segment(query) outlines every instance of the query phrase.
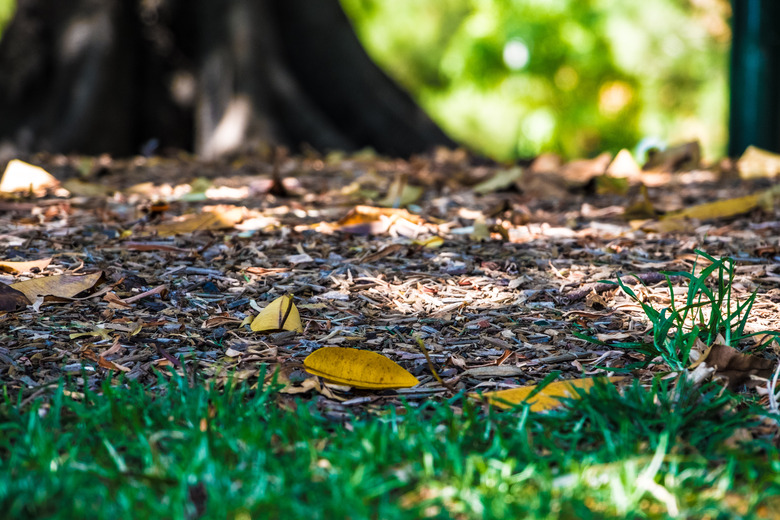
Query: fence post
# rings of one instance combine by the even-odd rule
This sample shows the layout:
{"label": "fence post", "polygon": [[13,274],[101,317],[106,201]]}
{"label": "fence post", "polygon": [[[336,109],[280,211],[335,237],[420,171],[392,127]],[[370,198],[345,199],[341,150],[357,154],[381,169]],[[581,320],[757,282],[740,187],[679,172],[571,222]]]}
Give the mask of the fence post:
{"label": "fence post", "polygon": [[729,155],[735,157],[740,156],[748,145],[753,145],[776,152],[780,152],[780,0],[732,0],[733,16],[732,23],[733,35],[731,57],[730,86]]}

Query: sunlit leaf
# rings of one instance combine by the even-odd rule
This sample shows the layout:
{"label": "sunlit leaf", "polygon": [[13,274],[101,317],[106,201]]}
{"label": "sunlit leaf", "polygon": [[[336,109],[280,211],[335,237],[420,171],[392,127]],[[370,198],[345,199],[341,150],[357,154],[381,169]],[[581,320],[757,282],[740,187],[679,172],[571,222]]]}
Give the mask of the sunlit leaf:
{"label": "sunlit leaf", "polygon": [[483,398],[487,398],[491,404],[500,408],[508,408],[527,401],[530,405],[530,410],[536,412],[553,409],[561,405],[561,398],[578,399],[580,395],[577,390],[589,392],[597,380],[608,380],[614,383],[623,379],[622,377],[598,378],[587,378],[553,382],[546,386],[528,400],[528,396],[536,390],[537,385],[526,386],[481,394]]}
{"label": "sunlit leaf", "polygon": [[439,236],[434,235],[424,239],[416,239],[411,241],[413,245],[419,246],[430,249],[435,249],[441,247],[444,243],[444,239]]}
{"label": "sunlit leaf", "polygon": [[49,296],[63,298],[72,298],[82,292],[92,288],[98,282],[102,276],[102,272],[98,271],[87,275],[56,275],[37,278],[11,284],[11,287],[23,293],[32,302],[41,297]]}
{"label": "sunlit leaf", "polygon": [[303,329],[298,309],[293,302],[293,296],[289,293],[274,300],[268,305],[255,317],[250,326],[251,330],[257,332],[266,332],[286,330],[299,332],[303,332]]}
{"label": "sunlit leaf", "polygon": [[[418,226],[424,224],[424,220],[420,217],[411,213],[404,209],[390,208],[381,208],[362,205],[358,205],[348,212],[337,224],[338,229],[354,234],[365,235],[374,235],[386,233],[391,227],[400,228],[410,228],[416,230]],[[406,237],[406,233],[398,233]]]}
{"label": "sunlit leaf", "polygon": [[642,173],[640,166],[638,165],[630,151],[626,149],[621,149],[607,168],[606,173],[613,177],[626,178],[630,180],[637,180],[641,177]]}
{"label": "sunlit leaf", "polygon": [[43,259],[28,261],[0,261],[0,270],[15,274],[30,272],[34,269],[37,269],[42,272],[51,262],[52,258],[45,258]]}
{"label": "sunlit leaf", "polygon": [[415,386],[420,382],[413,375],[391,360],[380,354],[370,351],[338,347],[324,347],[314,352],[304,360],[304,367],[310,373],[324,378],[333,382],[360,388],[373,389],[404,388]]}
{"label": "sunlit leaf", "polygon": [[46,171],[43,168],[29,164],[20,160],[14,159],[9,162],[0,181],[0,192],[5,193],[31,192],[37,195],[43,195],[49,189],[59,187],[59,181]]}
{"label": "sunlit leaf", "polygon": [[780,174],[780,155],[752,146],[748,146],[743,154],[737,162],[737,167],[741,178],[746,179],[766,177],[774,177]]}

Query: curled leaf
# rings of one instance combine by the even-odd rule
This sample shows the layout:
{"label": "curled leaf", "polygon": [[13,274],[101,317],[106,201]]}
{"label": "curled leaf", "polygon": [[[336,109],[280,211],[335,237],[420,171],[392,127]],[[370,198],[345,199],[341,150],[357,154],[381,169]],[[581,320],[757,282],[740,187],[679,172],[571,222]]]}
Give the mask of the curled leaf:
{"label": "curled leaf", "polygon": [[381,354],[369,351],[339,347],[324,347],[309,355],[304,361],[304,366],[307,372],[324,378],[333,382],[360,388],[373,389],[406,388],[417,385],[419,380],[399,365]]}
{"label": "curled leaf", "polygon": [[252,322],[250,326],[251,330],[257,332],[272,332],[286,330],[299,332],[303,332],[299,311],[293,302],[293,296],[289,293],[274,300],[259,313]]}

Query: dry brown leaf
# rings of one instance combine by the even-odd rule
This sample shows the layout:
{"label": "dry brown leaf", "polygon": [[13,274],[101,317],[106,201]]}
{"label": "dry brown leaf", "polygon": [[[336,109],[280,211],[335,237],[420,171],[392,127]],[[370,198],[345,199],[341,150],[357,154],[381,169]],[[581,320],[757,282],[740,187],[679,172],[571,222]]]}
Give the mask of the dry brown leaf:
{"label": "dry brown leaf", "polygon": [[671,172],[696,169],[699,165],[701,157],[701,147],[699,141],[693,141],[671,147],[648,155],[648,159],[642,169],[649,170]]}
{"label": "dry brown leaf", "polygon": [[85,275],[55,275],[38,278],[15,283],[10,286],[23,293],[31,302],[41,297],[73,298],[80,293],[94,287],[103,275],[102,270],[97,272]]}
{"label": "dry brown leaf", "polygon": [[224,229],[231,228],[243,219],[245,210],[240,207],[230,206],[225,208],[216,208],[202,213],[181,217],[177,220],[170,222],[165,222],[158,225],[153,228],[157,235],[162,237],[180,234],[194,233],[198,231]]}
{"label": "dry brown leaf", "polygon": [[0,311],[12,312],[26,308],[26,306],[31,304],[31,302],[23,292],[13,288],[8,285],[0,283]]}
{"label": "dry brown leaf", "polygon": [[594,178],[601,175],[605,172],[611,161],[611,154],[605,152],[592,159],[577,159],[571,161],[560,168],[559,173],[565,181],[567,187],[576,188],[584,186]]}
{"label": "dry brown leaf", "polygon": [[728,379],[727,387],[732,390],[736,390],[743,384],[750,388],[763,384],[751,376],[767,379],[771,377],[775,365],[775,361],[748,354],[743,354],[732,347],[719,343],[711,346],[690,368],[694,369],[701,364],[705,364],[709,367],[715,368],[715,374]]}

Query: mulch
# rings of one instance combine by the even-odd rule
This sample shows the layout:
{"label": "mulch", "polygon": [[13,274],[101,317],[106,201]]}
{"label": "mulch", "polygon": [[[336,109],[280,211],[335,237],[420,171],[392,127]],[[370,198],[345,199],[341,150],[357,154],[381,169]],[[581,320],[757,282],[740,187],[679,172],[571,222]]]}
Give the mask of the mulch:
{"label": "mulch", "polygon": [[[327,409],[449,396],[452,390],[485,391],[534,384],[556,370],[566,379],[631,369],[633,377],[645,379],[665,368],[654,365],[639,369],[644,357],[615,343],[647,340],[652,332],[639,304],[610,283],[619,276],[658,309],[670,304],[665,271],[687,272],[707,264],[695,251],[738,261],[732,291],[741,302],[757,290],[749,330],[778,330],[780,291],[780,210],[763,208],[729,218],[690,222],[687,230],[662,233],[626,220],[626,210],[642,198],[642,183],[659,213],[765,189],[768,180],[744,181],[720,167],[674,172],[651,172],[633,179],[626,190],[600,190],[586,174],[527,178],[482,194],[474,186],[509,167],[453,151],[442,151],[408,160],[382,158],[369,153],[238,158],[208,163],[189,156],[120,159],[43,155],[27,158],[55,175],[71,193],[6,196],[0,203],[0,261],[54,258],[43,272],[0,275],[2,283],[59,274],[104,273],[98,286],[76,298],[47,300],[0,315],[0,379],[7,394],[27,402],[48,392],[66,375],[78,389],[98,389],[104,380],[136,380],[152,388],[173,369],[194,380],[223,385],[229,379],[254,385],[274,372],[287,393],[314,396]],[[325,346],[353,347],[382,353],[416,375],[422,384],[406,390],[367,391],[311,382],[302,362],[312,351]],[[291,292],[304,322],[304,332],[251,332],[247,321],[271,300]],[[223,226],[169,234],[159,232],[181,216],[207,212],[239,214]],[[379,206],[412,185],[421,189],[406,213]],[[421,338],[447,388],[434,378],[415,338]],[[742,350],[775,360],[775,352],[745,341]],[[676,295],[685,291],[685,279],[672,277]],[[581,339],[583,334],[598,337],[598,344]]]}

